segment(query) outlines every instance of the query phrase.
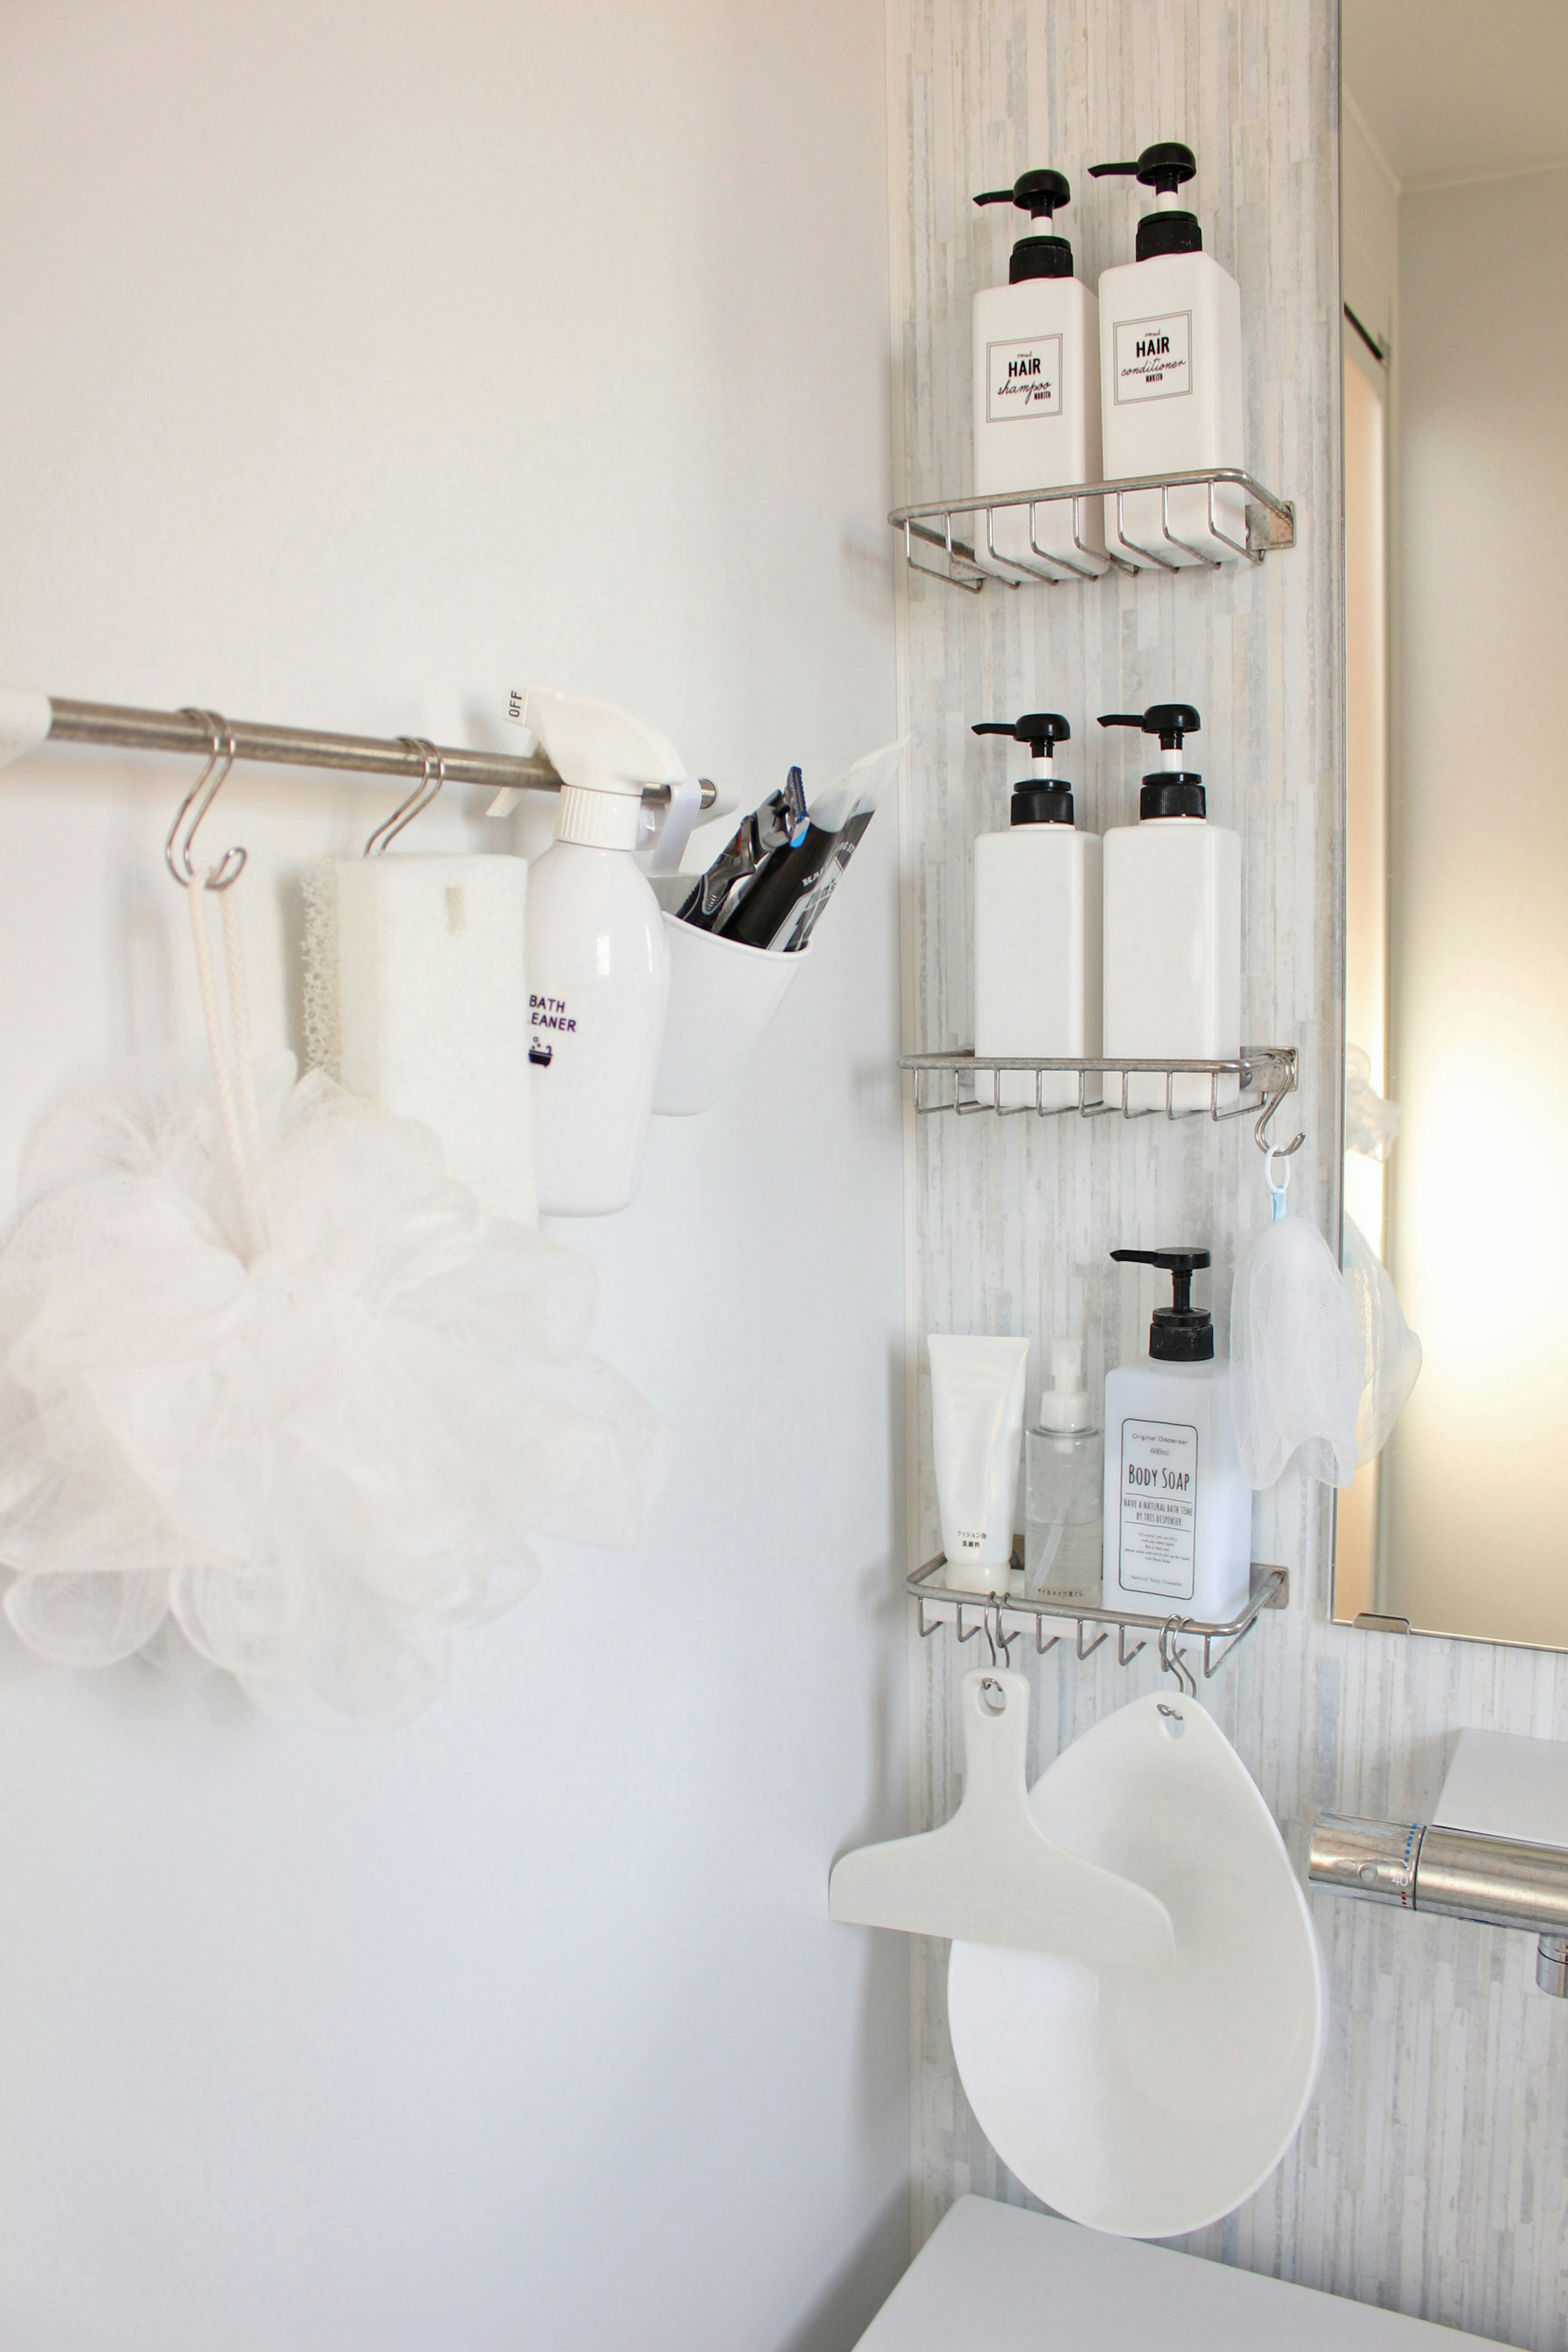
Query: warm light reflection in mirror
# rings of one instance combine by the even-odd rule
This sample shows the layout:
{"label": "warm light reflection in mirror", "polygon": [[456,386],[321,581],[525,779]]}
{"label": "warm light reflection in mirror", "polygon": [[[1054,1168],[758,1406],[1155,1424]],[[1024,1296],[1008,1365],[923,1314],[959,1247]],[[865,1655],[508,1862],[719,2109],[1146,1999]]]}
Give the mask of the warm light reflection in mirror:
{"label": "warm light reflection in mirror", "polygon": [[[1376,1472],[1340,1499],[1334,1613],[1405,1617],[1415,1628],[1568,1648],[1568,1523],[1556,1497],[1568,1409],[1568,720],[1560,682],[1568,618],[1568,159],[1513,158],[1509,107],[1463,103],[1466,79],[1486,68],[1488,11],[1474,9],[1475,46],[1401,75],[1399,25],[1419,44],[1419,10],[1346,0],[1342,173],[1347,745],[1347,1039],[1369,1054],[1375,1085],[1401,1104],[1400,1135],[1387,1167],[1347,1154],[1344,1208],[1384,1255],[1426,1358],[1420,1381]],[[1447,76],[1456,83],[1443,136],[1470,142],[1451,169],[1426,168],[1437,135],[1416,118],[1414,95]]]}

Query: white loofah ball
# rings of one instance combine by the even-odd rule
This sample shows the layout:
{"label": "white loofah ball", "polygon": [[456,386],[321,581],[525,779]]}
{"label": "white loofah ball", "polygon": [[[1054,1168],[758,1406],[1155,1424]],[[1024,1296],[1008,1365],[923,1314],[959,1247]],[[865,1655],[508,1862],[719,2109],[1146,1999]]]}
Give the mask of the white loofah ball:
{"label": "white loofah ball", "polygon": [[265,1244],[246,1262],[240,1210],[207,1087],[127,1081],[81,1095],[47,1118],[28,1149],[16,1228],[0,1254],[0,1563],[14,1573],[4,1607],[20,1639],[49,1659],[86,1667],[167,1648],[172,1632],[256,1695],[279,1683],[300,1684],[354,1715],[399,1716],[424,1705],[441,1682],[449,1628],[505,1608],[536,1580],[531,1535],[631,1549],[667,1465],[668,1427],[618,1375],[584,1352],[597,1303],[594,1270],[576,1254],[485,1212],[446,1175],[435,1136],[344,1093],[319,1070],[300,1083],[284,1055],[257,1072],[261,1145],[252,1187]]}

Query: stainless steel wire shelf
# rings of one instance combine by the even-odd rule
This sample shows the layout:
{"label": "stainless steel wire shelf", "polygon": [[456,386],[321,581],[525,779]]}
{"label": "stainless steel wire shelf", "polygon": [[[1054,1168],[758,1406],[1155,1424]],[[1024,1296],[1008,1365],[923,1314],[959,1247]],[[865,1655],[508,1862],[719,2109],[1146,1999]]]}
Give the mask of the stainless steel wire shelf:
{"label": "stainless steel wire shelf", "polygon": [[[903,1055],[900,1066],[914,1076],[915,1111],[923,1116],[951,1110],[962,1116],[983,1112],[1004,1118],[1016,1116],[1186,1119],[1197,1118],[1217,1122],[1254,1114],[1256,1141],[1267,1150],[1268,1122],[1300,1080],[1297,1048],[1244,1047],[1237,1057],[1221,1060],[1076,1059],[976,1056],[972,1051]],[[1134,1107],[1131,1080],[1139,1075],[1164,1079],[1163,1102]],[[1014,1073],[1034,1076],[1034,1101],[1005,1103],[1003,1076]],[[1060,1105],[1046,1103],[1047,1076],[1077,1076],[1076,1098]],[[1206,1080],[1206,1087],[1177,1088],[1183,1078]],[[1303,1139],[1279,1149],[1292,1152]]]}
{"label": "stainless steel wire shelf", "polygon": [[947,1561],[941,1555],[906,1578],[906,1590],[916,1601],[918,1632],[928,1640],[944,1624],[952,1626],[961,1645],[984,1636],[993,1664],[1011,1664],[1011,1645],[1033,1633],[1033,1655],[1047,1655],[1074,1626],[1077,1659],[1085,1663],[1116,1633],[1118,1664],[1127,1666],[1153,1640],[1161,1664],[1188,1695],[1195,1696],[1199,1683],[1187,1658],[1187,1649],[1201,1647],[1203,1677],[1209,1679],[1253,1628],[1264,1610],[1283,1610],[1289,1606],[1289,1573],[1283,1567],[1254,1563],[1247,1605],[1231,1620],[1216,1622],[1173,1614],[1144,1615],[1072,1601],[1026,1597],[1022,1591],[1022,1571],[1016,1556],[1007,1595],[987,1595],[948,1589],[942,1580]]}
{"label": "stainless steel wire shelf", "polygon": [[[1239,467],[1217,467],[1024,491],[1014,496],[940,500],[894,509],[888,519],[904,536],[906,561],[911,569],[977,594],[990,577],[1013,589],[1033,580],[1052,584],[1106,576],[1110,572],[1216,570],[1230,559],[1260,562],[1266,554],[1295,545],[1296,508]],[[1186,487],[1207,488],[1207,534],[1232,552],[1218,559],[1177,535],[1172,529],[1171,491]],[[1089,500],[1115,500],[1117,535],[1144,560],[1136,564],[1085,542]],[[1125,498],[1139,490],[1162,492],[1161,544],[1146,546],[1131,537],[1126,527]],[[1072,503],[1074,558],[1039,546],[1038,509]],[[1030,558],[1002,556],[996,551],[994,516],[1026,511]],[[1237,539],[1220,520],[1215,491],[1221,484],[1236,485],[1245,492],[1246,540]],[[942,564],[921,560],[916,545],[939,551]]]}

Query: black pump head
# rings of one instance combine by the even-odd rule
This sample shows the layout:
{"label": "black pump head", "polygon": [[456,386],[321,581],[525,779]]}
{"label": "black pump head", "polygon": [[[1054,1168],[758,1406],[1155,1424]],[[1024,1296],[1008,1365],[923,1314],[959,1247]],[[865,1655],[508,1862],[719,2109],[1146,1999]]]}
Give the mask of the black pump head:
{"label": "black pump head", "polygon": [[[1206,804],[1200,772],[1187,771],[1177,762],[1142,776],[1140,806],[1141,820],[1172,817],[1205,817]],[[1103,727],[1127,727],[1157,736],[1166,754],[1179,754],[1184,735],[1201,730],[1201,719],[1195,707],[1178,703],[1158,703],[1140,714],[1103,714],[1098,721]]]}
{"label": "black pump head", "polygon": [[1173,1307],[1154,1310],[1150,1330],[1150,1356],[1157,1360],[1182,1362],[1211,1361],[1215,1352],[1212,1318],[1207,1310],[1192,1308],[1191,1284],[1193,1272],[1209,1267],[1212,1255],[1207,1249],[1166,1248],[1154,1250],[1118,1249],[1109,1253],[1115,1262],[1148,1265],[1171,1274],[1173,1280]]}
{"label": "black pump head", "polygon": [[985,192],[973,198],[977,206],[1007,203],[1029,213],[1032,218],[1051,218],[1056,209],[1071,202],[1070,185],[1064,174],[1052,169],[1036,169],[1023,173],[1010,188]]}
{"label": "black pump head", "polygon": [[1201,731],[1201,717],[1195,707],[1179,703],[1157,703],[1138,714],[1104,714],[1098,722],[1103,727],[1131,727],[1159,737],[1163,750],[1181,750],[1184,734]]}
{"label": "black pump head", "polygon": [[[1155,190],[1157,197],[1170,196],[1196,173],[1196,163],[1192,150],[1178,142],[1160,142],[1143,151],[1135,161],[1089,166],[1090,176],[1129,175]],[[1162,207],[1140,219],[1135,236],[1135,257],[1140,262],[1166,254],[1202,250],[1202,235],[1195,216],[1188,211]]]}
{"label": "black pump head", "polygon": [[1074,805],[1070,784],[1057,781],[1049,769],[1056,744],[1071,739],[1068,720],[1058,712],[1025,714],[1013,722],[976,722],[971,730],[977,735],[999,735],[1028,745],[1034,761],[1047,762],[1046,776],[1034,776],[1016,784],[1012,792],[1010,824],[1055,823],[1073,824]]}
{"label": "black pump head", "polygon": [[1067,719],[1058,713],[1035,713],[1024,715],[1013,722],[977,722],[971,730],[978,735],[1002,735],[1030,745],[1032,755],[1037,759],[1050,758],[1057,743],[1070,740],[1070,727]]}
{"label": "black pump head", "polygon": [[1052,169],[1036,169],[1022,173],[1011,188],[985,192],[973,198],[976,205],[1012,205],[1030,214],[1033,233],[1020,238],[1013,249],[1008,271],[1011,284],[1036,278],[1070,278],[1073,273],[1072,247],[1068,239],[1050,233],[1054,210],[1071,202],[1070,185],[1064,174]]}
{"label": "black pump head", "polygon": [[1173,193],[1196,174],[1196,161],[1192,150],[1179,142],[1161,142],[1144,149],[1134,162],[1106,163],[1089,167],[1091,177],[1118,175],[1135,176],[1140,183],[1162,193]]}

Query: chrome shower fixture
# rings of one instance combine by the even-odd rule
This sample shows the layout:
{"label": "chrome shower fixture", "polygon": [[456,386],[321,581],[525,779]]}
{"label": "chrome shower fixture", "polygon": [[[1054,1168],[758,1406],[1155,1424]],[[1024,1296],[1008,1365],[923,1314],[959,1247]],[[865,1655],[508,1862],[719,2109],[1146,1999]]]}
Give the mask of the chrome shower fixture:
{"label": "chrome shower fixture", "polygon": [[1388,1822],[1321,1814],[1313,1825],[1309,1855],[1309,1879],[1339,1894],[1498,1927],[1526,1930],[1539,1937],[1535,1980],[1542,1990],[1568,1999],[1568,1848],[1538,1844],[1432,1824]]}

